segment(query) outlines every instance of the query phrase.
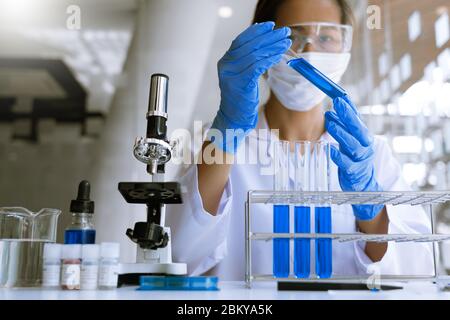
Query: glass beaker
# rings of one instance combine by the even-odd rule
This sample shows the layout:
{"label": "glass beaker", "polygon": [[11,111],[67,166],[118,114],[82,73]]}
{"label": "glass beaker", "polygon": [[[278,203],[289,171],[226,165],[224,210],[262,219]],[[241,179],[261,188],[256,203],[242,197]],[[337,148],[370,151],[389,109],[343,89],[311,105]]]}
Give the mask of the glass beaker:
{"label": "glass beaker", "polygon": [[[274,141],[274,191],[289,191],[289,156],[290,154],[289,141]],[[291,241],[287,238],[273,238],[273,275],[278,278],[285,278],[289,276],[290,257],[289,256],[289,243]],[[285,201],[281,200],[280,203],[273,206],[273,233],[289,233],[289,206]]]}
{"label": "glass beaker", "polygon": [[[320,192],[326,192],[330,191],[330,143],[323,141],[319,141],[314,144],[314,165],[315,183],[314,190]],[[318,278],[330,278],[332,274],[332,239],[328,238],[318,238],[316,241],[315,251],[316,261],[316,274]],[[330,200],[326,197],[321,197],[319,200],[320,203],[315,205],[315,233],[332,233],[332,218]]]}
{"label": "glass beaker", "polygon": [[[311,191],[310,186],[310,170],[311,148],[311,142],[307,141],[296,141],[294,147],[295,188],[297,192]],[[310,274],[310,252],[311,240],[307,238],[296,238],[294,241],[294,275],[298,278],[309,278]],[[294,210],[294,233],[310,233],[311,225],[311,211],[308,203],[297,201]]]}
{"label": "glass beaker", "polygon": [[24,208],[18,207],[0,208],[0,287],[33,287],[41,285],[42,277],[42,265],[43,251],[45,243],[56,242],[57,223],[59,215],[61,211],[57,209],[51,209],[45,208],[35,213]]}

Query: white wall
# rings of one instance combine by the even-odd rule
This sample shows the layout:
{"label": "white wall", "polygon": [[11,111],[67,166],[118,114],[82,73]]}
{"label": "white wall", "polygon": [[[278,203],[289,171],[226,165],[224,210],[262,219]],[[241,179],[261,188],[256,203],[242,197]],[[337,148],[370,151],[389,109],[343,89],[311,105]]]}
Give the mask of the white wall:
{"label": "white wall", "polygon": [[220,92],[218,84],[217,69],[217,62],[223,56],[230,46],[233,39],[246,28],[251,24],[257,0],[248,0],[242,1],[236,0],[222,1],[218,1],[218,5],[226,5],[231,7],[233,11],[233,15],[229,18],[225,19],[222,18],[217,21],[216,33],[212,43],[210,53],[206,60],[206,65],[199,90],[197,92],[194,109],[190,114],[189,128],[192,128],[193,121],[197,120],[206,121],[212,121],[217,111],[220,101]]}

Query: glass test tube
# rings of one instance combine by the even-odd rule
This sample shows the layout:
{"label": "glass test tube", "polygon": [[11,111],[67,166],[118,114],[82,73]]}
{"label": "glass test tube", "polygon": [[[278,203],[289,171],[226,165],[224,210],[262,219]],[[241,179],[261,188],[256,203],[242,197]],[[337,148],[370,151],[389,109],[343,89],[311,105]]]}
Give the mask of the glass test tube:
{"label": "glass test tube", "polygon": [[[330,191],[330,181],[329,177],[330,173],[330,143],[323,141],[317,141],[314,146],[314,161],[315,183],[315,191]],[[316,263],[316,274],[318,278],[330,278],[332,274],[332,239],[328,238],[318,238],[316,241],[315,251]],[[320,204],[315,206],[315,233],[332,233],[331,206],[328,199],[325,198],[320,200]]]}
{"label": "glass test tube", "polygon": [[[290,150],[288,141],[276,141],[274,144],[274,191],[287,191],[289,188],[289,158]],[[289,276],[289,263],[290,259],[289,254],[289,244],[290,240],[287,238],[281,238],[279,239],[273,238],[273,275],[278,278],[285,278]],[[273,233],[289,233],[289,205],[285,203],[282,203],[273,205]]]}
{"label": "glass test tube", "polygon": [[[308,141],[300,141],[295,142],[294,153],[295,181],[295,191],[311,191],[310,186],[310,171],[311,143]],[[297,278],[309,278],[310,274],[310,252],[311,240],[307,238],[296,238],[294,241],[294,273]],[[299,202],[295,204],[294,213],[294,233],[310,233],[311,223],[311,213],[310,206],[304,202]]]}

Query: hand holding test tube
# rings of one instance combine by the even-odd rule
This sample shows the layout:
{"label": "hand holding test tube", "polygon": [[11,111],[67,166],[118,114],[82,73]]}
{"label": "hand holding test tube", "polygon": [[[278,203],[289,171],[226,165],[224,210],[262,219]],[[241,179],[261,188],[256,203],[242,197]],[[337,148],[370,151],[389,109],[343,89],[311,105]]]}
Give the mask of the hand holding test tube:
{"label": "hand holding test tube", "polygon": [[[333,101],[335,112],[330,111],[325,112],[325,126],[330,135],[338,141],[339,145],[339,149],[331,147],[331,157],[338,167],[338,172],[340,185],[343,191],[382,191],[375,178],[373,162],[374,155],[373,144],[373,138],[360,118],[359,114],[355,106],[348,96],[345,90],[309,63],[304,58],[289,60],[288,65],[301,74],[318,88],[330,97]],[[359,220],[369,221],[375,218],[383,209],[382,205],[373,206],[371,205],[353,205],[354,216]]]}

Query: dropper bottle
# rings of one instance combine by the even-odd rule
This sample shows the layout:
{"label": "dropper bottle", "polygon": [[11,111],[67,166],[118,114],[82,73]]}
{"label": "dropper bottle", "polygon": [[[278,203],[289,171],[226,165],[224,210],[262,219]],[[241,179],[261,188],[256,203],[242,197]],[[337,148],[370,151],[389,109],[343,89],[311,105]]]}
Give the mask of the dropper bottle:
{"label": "dropper bottle", "polygon": [[65,244],[95,244],[95,235],[96,233],[93,222],[94,206],[94,201],[90,201],[90,182],[84,180],[79,183],[77,199],[71,201],[70,209],[72,217],[72,220],[70,224],[66,229],[64,239]]}

